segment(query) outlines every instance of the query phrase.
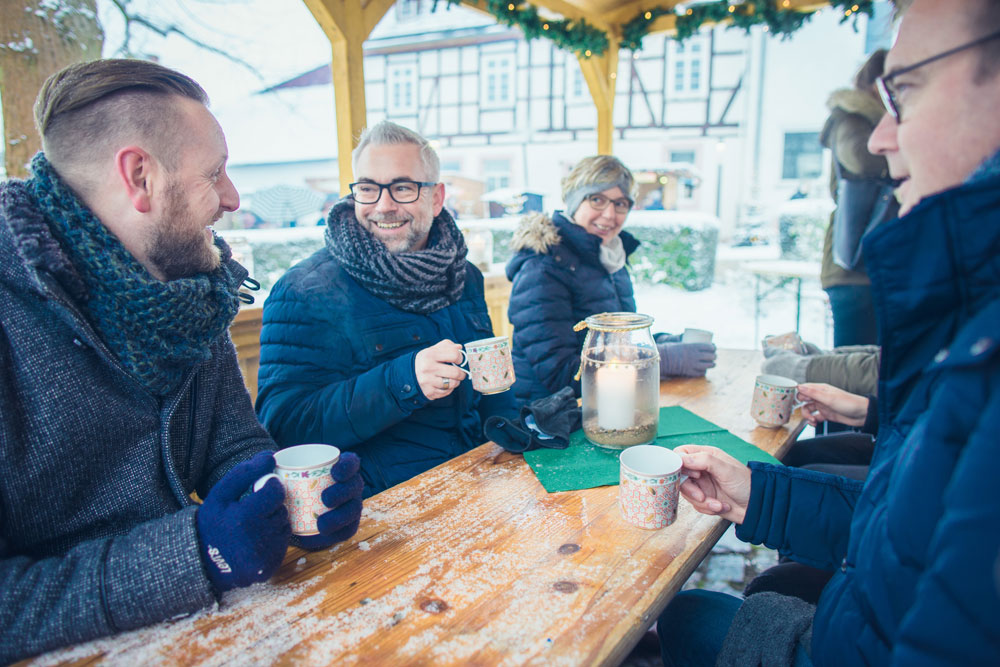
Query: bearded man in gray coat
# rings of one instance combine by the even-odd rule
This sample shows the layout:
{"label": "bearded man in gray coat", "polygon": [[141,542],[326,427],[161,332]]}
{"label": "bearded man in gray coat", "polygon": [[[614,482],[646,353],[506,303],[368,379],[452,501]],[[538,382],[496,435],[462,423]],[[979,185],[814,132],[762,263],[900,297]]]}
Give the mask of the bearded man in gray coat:
{"label": "bearded man in gray coat", "polygon": [[[44,150],[31,161],[32,178],[0,184],[0,663],[196,611],[220,599],[225,591],[268,579],[280,565],[291,536],[282,487],[275,479],[249,494],[253,481],[272,471],[274,442],[256,421],[227,330],[238,309],[238,289],[248,275],[209,226],[225,212],[239,208],[239,197],[225,170],[227,149],[222,130],[207,108],[206,93],[190,78],[155,64],[133,60],[105,60],[71,66],[50,77],[39,94],[34,113]],[[330,508],[304,547],[326,546],[355,533],[361,510],[357,457],[345,454],[331,473],[337,482],[323,499]]]}

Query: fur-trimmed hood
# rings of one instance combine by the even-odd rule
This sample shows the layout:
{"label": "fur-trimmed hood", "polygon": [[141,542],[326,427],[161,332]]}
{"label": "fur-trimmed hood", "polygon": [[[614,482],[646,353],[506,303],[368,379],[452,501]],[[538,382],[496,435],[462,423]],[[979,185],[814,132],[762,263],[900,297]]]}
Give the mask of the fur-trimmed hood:
{"label": "fur-trimmed hood", "polygon": [[840,109],[847,113],[857,114],[865,117],[875,126],[887,111],[879,98],[865,92],[854,89],[839,89],[832,92],[827,101],[827,107],[831,110]]}
{"label": "fur-trimmed hood", "polygon": [[820,143],[829,148],[832,140],[831,136],[839,119],[843,119],[845,113],[863,117],[874,128],[885,113],[885,109],[880,99],[864,92],[852,88],[850,89],[840,89],[833,92],[827,100],[827,107],[832,111],[820,133]]}
{"label": "fur-trimmed hood", "polygon": [[526,249],[541,254],[548,254],[549,249],[559,244],[562,239],[558,229],[550,217],[542,213],[530,213],[522,218],[509,246],[514,253]]}

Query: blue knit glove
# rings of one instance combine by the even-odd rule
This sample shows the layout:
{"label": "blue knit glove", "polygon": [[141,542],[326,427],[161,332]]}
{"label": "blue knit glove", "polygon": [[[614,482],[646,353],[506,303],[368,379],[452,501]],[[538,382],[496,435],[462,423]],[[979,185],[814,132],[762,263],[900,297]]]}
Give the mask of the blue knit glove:
{"label": "blue knit glove", "polygon": [[273,471],[275,464],[272,452],[260,452],[251,459],[235,466],[213,487],[196,513],[196,526],[202,549],[202,556],[211,585],[219,593],[269,579],[281,564],[289,542],[290,525],[284,505],[284,490],[278,480],[272,478],[256,493],[246,493],[257,479]]}
{"label": "blue knit glove", "polygon": [[324,548],[347,539],[356,533],[359,525],[362,508],[362,500],[363,482],[359,473],[360,461],[357,455],[351,452],[344,452],[331,470],[331,475],[336,483],[325,489],[321,497],[324,504],[330,510],[318,516],[317,525],[319,534],[292,538],[302,548],[312,550]]}
{"label": "blue knit glove", "polygon": [[660,357],[660,378],[675,376],[695,377],[704,376],[707,370],[715,366],[716,354],[716,346],[711,343],[661,343],[657,345]]}

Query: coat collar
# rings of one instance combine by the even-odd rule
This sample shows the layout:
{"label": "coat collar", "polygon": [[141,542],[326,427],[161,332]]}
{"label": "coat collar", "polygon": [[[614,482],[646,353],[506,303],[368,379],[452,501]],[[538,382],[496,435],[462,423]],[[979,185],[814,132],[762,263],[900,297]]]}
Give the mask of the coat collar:
{"label": "coat collar", "polygon": [[925,199],[905,216],[880,226],[864,239],[863,249],[879,320],[879,339],[882,346],[880,401],[886,400],[889,414],[895,413],[907,397],[917,377],[955,338],[966,324],[1000,296],[1000,174],[974,180]]}

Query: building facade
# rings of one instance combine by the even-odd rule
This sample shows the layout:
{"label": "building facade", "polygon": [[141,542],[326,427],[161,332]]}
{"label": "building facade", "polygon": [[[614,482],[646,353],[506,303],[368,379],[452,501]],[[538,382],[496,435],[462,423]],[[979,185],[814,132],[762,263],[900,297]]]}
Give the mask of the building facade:
{"label": "building facade", "polygon": [[[875,17],[842,24],[834,10],[821,11],[789,40],[775,39],[757,27],[749,33],[720,26],[706,29],[681,44],[662,34],[646,36],[639,52],[621,51],[616,80],[614,153],[638,174],[641,206],[705,212],[719,217],[725,237],[752,211],[774,207],[802,187],[822,196],[830,167],[817,138],[827,113],[825,102],[830,91],[848,85],[869,51],[890,41],[883,5]],[[542,195],[545,210],[559,207],[559,180],[578,159],[596,153],[596,112],[575,56],[542,39],[526,41],[520,31],[498,25],[490,16],[460,7],[431,9],[434,0],[400,0],[374,30],[365,47],[366,104],[369,123],[388,118],[435,140],[442,162],[442,178],[452,187],[452,202],[463,215],[484,216],[488,210],[473,205],[484,197],[530,192]],[[338,189],[333,94],[329,67],[324,65],[259,93],[236,111],[218,111],[230,138],[233,179],[244,192],[285,181],[334,192]],[[276,136],[262,142],[259,122],[273,115],[282,116]],[[255,137],[253,150],[240,150],[243,134]]]}

